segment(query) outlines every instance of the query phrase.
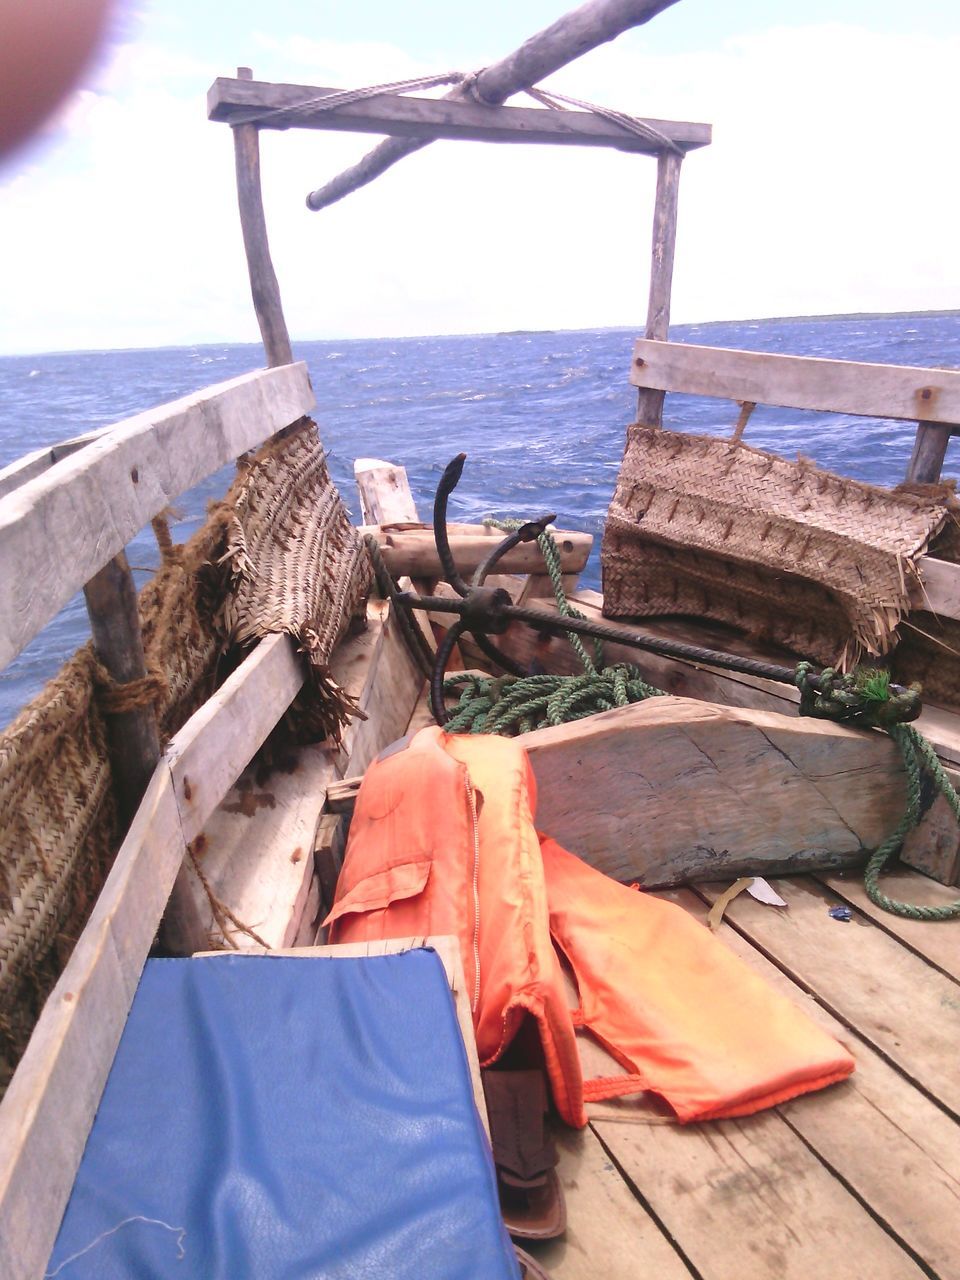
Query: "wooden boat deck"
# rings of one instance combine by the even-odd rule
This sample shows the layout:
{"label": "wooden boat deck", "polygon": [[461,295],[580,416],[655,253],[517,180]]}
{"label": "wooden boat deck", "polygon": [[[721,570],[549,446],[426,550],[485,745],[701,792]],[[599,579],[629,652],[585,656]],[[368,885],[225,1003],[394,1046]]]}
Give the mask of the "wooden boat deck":
{"label": "wooden boat deck", "polygon": [[[759,1280],[960,1278],[960,941],[960,921],[920,924],[889,916],[869,904],[856,872],[840,877],[778,879],[772,883],[789,905],[786,910],[763,905],[743,893],[729,906],[718,935],[747,963],[840,1040],[856,1058],[857,1070],[848,1081],[749,1118],[683,1127],[669,1120],[643,1100],[593,1106],[586,1131],[557,1133],[569,1216],[566,1239],[531,1248],[556,1280],[633,1280],[647,1275],[662,1280]],[[946,902],[956,892],[906,869],[888,880],[888,888],[919,901]],[[663,893],[703,921],[721,885]],[[854,918],[846,924],[828,916],[830,905],[849,904]]]}

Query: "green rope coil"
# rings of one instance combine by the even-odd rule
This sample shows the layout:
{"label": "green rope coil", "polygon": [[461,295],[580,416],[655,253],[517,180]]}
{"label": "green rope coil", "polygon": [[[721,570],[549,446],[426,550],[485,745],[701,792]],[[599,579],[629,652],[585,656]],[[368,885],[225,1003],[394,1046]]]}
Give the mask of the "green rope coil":
{"label": "green rope coil", "polygon": [[[917,686],[894,696],[887,672],[864,669],[845,675],[828,670],[819,674],[819,689],[812,689],[807,679],[812,666],[802,661],[797,667],[796,683],[801,693],[801,714],[884,729],[893,739],[901,752],[907,779],[907,806],[895,831],[870,856],[864,874],[865,889],[872,903],[892,914],[923,921],[942,921],[960,917],[960,900],[940,906],[910,904],[888,897],[879,886],[879,877],[891,859],[898,854],[906,836],[921,820],[921,779],[924,768],[931,776],[960,824],[960,800],[930,743],[911,725],[898,721],[920,701]],[[638,668],[628,664],[604,666],[602,643],[596,639],[592,658],[578,634],[567,632],[567,637],[584,667],[583,675],[482,676],[468,672],[447,677],[444,688],[460,698],[444,728],[451,733],[493,733],[509,736],[570,722],[599,712],[664,695],[664,691],[645,683]],[[548,530],[537,538],[561,616],[585,617],[569,604],[563,586],[559,548]],[[517,529],[523,522],[489,520],[484,522],[508,532]]]}
{"label": "green rope coil", "polygon": [[898,724],[886,729],[899,748],[907,776],[907,805],[897,828],[871,855],[864,874],[866,892],[873,903],[888,912],[911,919],[926,921],[941,921],[960,917],[960,899],[941,906],[925,906],[903,902],[889,897],[879,888],[879,877],[888,862],[898,853],[907,834],[918,825],[921,817],[921,770],[926,769],[947,801],[956,819],[960,824],[960,800],[932,746],[912,725]]}

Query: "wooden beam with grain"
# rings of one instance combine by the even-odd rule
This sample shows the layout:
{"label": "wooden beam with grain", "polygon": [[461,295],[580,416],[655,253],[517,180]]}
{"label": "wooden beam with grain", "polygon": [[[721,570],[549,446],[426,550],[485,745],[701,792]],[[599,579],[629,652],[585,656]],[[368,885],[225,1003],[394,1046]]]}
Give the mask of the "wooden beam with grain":
{"label": "wooden beam with grain", "polygon": [[354,475],[360,499],[362,523],[366,525],[389,525],[399,523],[419,523],[419,517],[405,468],[381,459],[359,458],[354,461]]}
{"label": "wooden beam with grain", "polygon": [[[393,529],[376,526],[362,526],[360,534],[373,533],[379,541],[385,563],[395,577],[405,575],[415,578],[438,578],[443,573],[431,526],[424,525],[414,528]],[[482,525],[450,524],[448,528],[450,547],[456,564],[462,576],[469,577],[505,536],[501,530]],[[561,567],[565,574],[579,574],[587,563],[592,545],[592,535],[578,531],[556,530],[554,535],[559,551]],[[535,542],[518,544],[497,563],[497,573],[543,573],[544,567],[543,556]]]}
{"label": "wooden beam with grain", "polygon": [[951,425],[955,431],[960,420],[960,371],[845,361],[708,347],[643,338],[635,344],[630,380],[638,387],[793,408]]}
{"label": "wooden beam with grain", "polygon": [[[856,1058],[856,1072],[840,1084],[793,1099],[777,1108],[777,1113],[885,1229],[941,1280],[960,1280],[960,1217],[954,1208],[960,1195],[960,1129],[936,1105],[811,996],[802,974],[797,984],[726,921],[717,930],[718,939],[766,983],[803,1010],[825,1032],[840,1040]],[[751,1267],[755,1258],[763,1259],[779,1231],[769,1236],[770,1221],[761,1210],[740,1240],[723,1240],[721,1250],[727,1270],[711,1268],[709,1274],[741,1275],[740,1265]],[[853,925],[833,930],[829,950],[836,969],[845,970],[847,953],[858,950],[863,927]],[[742,1170],[746,1183],[732,1193],[747,1196],[778,1192],[765,1181],[763,1162],[753,1161]],[[660,894],[705,924],[709,908],[689,889]],[[787,1268],[774,1267],[776,1276],[804,1274],[804,1261],[787,1243]],[[632,1116],[625,1107],[614,1124],[601,1127],[615,1154],[620,1155],[616,1134]],[[701,1197],[708,1166],[701,1169],[692,1186],[675,1187],[678,1195]],[[782,911],[757,904],[757,909],[778,916],[782,931],[796,927]],[[858,1248],[848,1267],[858,1279],[866,1265]],[[722,1144],[727,1125],[711,1125],[707,1128]],[[716,1207],[720,1209],[725,1188],[722,1182],[716,1186]],[[689,1130],[672,1125],[678,1144]],[[641,1114],[635,1134],[648,1132]],[[671,1219],[678,1206],[664,1202]],[[703,1249],[699,1260],[714,1262]],[[739,1265],[736,1251],[742,1250],[744,1260]],[[829,1264],[823,1275],[835,1275]]]}
{"label": "wooden beam with grain", "polygon": [[[525,143],[603,147],[643,154],[656,154],[662,143],[629,130],[598,115],[579,110],[561,111],[541,108],[490,106],[473,101],[455,101],[385,93],[326,109],[316,100],[340,93],[339,89],[296,84],[271,83],[221,77],[214,81],[207,94],[208,118],[237,125],[248,122],[261,129],[285,129],[293,127],[392,135],[429,141],[442,139],[499,143]],[[711,126],[700,123],[646,119],[642,122],[685,151],[704,146],[711,142]]]}
{"label": "wooden beam with grain", "polygon": [[[256,125],[240,123],[234,127],[235,170],[241,228],[253,304],[269,367],[277,367],[293,363],[292,348],[283,312],[279,284],[271,258],[263,203],[260,170],[259,133]],[[237,74],[240,82],[253,80],[250,68],[240,67]]]}
{"label": "wooden beam with grain", "polygon": [[137,984],[188,845],[299,689],[292,641],[284,635],[264,640],[168,744],[79,941],[48,1000],[0,1107],[0,1272],[6,1280],[27,1280],[43,1273]]}
{"label": "wooden beam with grain", "polygon": [[120,422],[108,432],[0,500],[0,669],[7,665],[38,631],[155,516],[182,494],[226,464],[305,415],[315,403],[305,364],[299,363],[277,369],[256,371],[224,382]]}
{"label": "wooden beam with grain", "polygon": [[[668,339],[677,224],[679,182],[682,156],[675,153],[663,151],[659,154],[653,228],[646,334],[647,339],[664,340]],[[643,387],[638,390],[637,421],[651,426],[661,427],[664,398],[664,391]]]}
{"label": "wooden beam with grain", "polygon": [[818,721],[664,696],[523,735],[523,743],[538,781],[537,825],[591,864],[617,880],[652,887],[675,885],[696,879],[775,874],[860,864],[864,849],[877,846],[897,823],[905,804],[905,786],[899,753],[890,738]]}
{"label": "wooden beam with grain", "polygon": [[23,484],[47,471],[59,461],[109,432],[113,427],[107,426],[33,451],[21,457],[0,470],[0,499]]}
{"label": "wooden beam with grain", "polygon": [[[471,96],[488,105],[502,105],[509,97],[532,86],[590,50],[615,38],[627,30],[645,23],[672,4],[676,0],[589,0],[527,40],[519,49],[478,73],[470,88],[458,85],[446,95],[446,100],[469,101]],[[430,140],[387,138],[356,164],[307,196],[307,206],[313,210],[322,209],[376,178],[399,160],[429,145]]]}

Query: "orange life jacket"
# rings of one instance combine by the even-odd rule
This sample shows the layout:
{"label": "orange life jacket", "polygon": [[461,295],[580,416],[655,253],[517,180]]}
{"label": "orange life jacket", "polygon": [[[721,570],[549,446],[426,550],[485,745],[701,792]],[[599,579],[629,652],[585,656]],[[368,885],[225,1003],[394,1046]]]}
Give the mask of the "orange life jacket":
{"label": "orange life jacket", "polygon": [[[481,1065],[491,1065],[509,1048],[527,1014],[535,1020],[557,1111],[572,1126],[586,1124],[585,1101],[650,1089],[662,1095],[682,1121],[746,1114],[846,1077],[855,1065],[847,1052],[755,974],[683,909],[618,884],[534,831],[536,785],[526,754],[516,741],[489,735],[453,736],[431,726],[371,765],[360,789],[335,904],[328,918],[333,943],[451,933],[460,939]],[[577,1026],[586,1027],[630,1074],[583,1082],[575,1039]],[[569,1010],[558,950],[568,962],[579,990],[580,1009]]]}

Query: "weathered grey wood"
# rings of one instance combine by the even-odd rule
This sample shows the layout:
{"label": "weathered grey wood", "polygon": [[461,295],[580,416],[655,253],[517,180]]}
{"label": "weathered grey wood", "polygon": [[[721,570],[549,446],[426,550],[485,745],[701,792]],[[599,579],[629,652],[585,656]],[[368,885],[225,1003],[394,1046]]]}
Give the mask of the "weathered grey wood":
{"label": "weathered grey wood", "polygon": [[[668,337],[673,269],[675,253],[679,181],[682,156],[672,152],[662,152],[659,156],[653,232],[646,338],[664,340]],[[638,392],[637,421],[654,426],[661,426],[664,392],[643,387]]]}
{"label": "weathered grey wood", "polygon": [[366,663],[355,665],[351,674],[334,662],[330,666],[335,679],[352,694],[362,680],[362,688],[355,693],[366,719],[352,721],[343,734],[342,748],[335,756],[341,776],[350,773],[362,774],[369,764],[384,747],[404,734],[423,685],[423,677],[407,648],[389,602],[371,600],[368,605],[368,620],[379,612],[379,624],[371,620],[368,624],[372,630],[379,625],[381,636]]}
{"label": "weathered grey wood", "polygon": [[[960,983],[960,919],[935,922],[916,920],[892,914],[875,905],[867,895],[862,874],[850,872],[837,874],[821,874],[816,877],[831,890],[920,957]],[[892,898],[922,905],[942,907],[955,901],[958,896],[957,890],[908,868],[895,866],[881,878],[882,891]]]}
{"label": "weathered grey wood", "polygon": [[[147,676],[139,620],[136,589],[125,553],[121,551],[84,585],[84,591],[95,651],[100,661],[117,684],[127,684]],[[149,703],[125,711],[113,712],[108,708],[106,716],[107,735],[114,791],[121,823],[126,826],[137,809],[160,756],[159,738],[154,707]]]}
{"label": "weathered grey wood", "polygon": [[[960,1037],[960,985],[909,951],[885,931],[863,917],[846,925],[829,917],[828,909],[839,901],[836,895],[817,881],[800,877],[776,880],[775,890],[787,901],[788,910],[773,910],[742,893],[726,908],[725,919],[784,972],[811,993],[833,1016],[850,1028],[956,1119],[960,1118],[960,1074],[956,1069],[955,1045]],[[711,903],[723,885],[705,884],[696,888]]]}
{"label": "weathered grey wood", "polygon": [[[764,710],[795,716],[799,697],[796,688],[744,673],[725,671],[635,650],[607,642],[604,646],[607,663],[635,663],[650,684],[676,695],[725,706]],[[907,835],[902,859],[943,883],[951,886],[960,880],[960,861],[956,823],[939,800],[928,810],[916,831]],[[526,626],[514,625],[497,643],[511,656],[523,663],[535,658],[547,672],[578,673],[582,669],[575,653],[563,637],[542,637]],[[760,658],[772,656],[742,638],[706,626],[675,619],[643,619],[644,631]],[[960,767],[960,715],[942,708],[927,705],[916,723],[918,728],[931,742],[956,784],[960,782],[954,771]],[[596,591],[580,588],[570,601],[590,619],[602,621],[602,596]],[[486,660],[465,641],[468,661],[481,666]],[[538,606],[556,612],[552,603],[538,601]],[[922,565],[944,564],[924,558]]]}
{"label": "weathered grey wood", "polygon": [[[406,574],[412,578],[435,578],[441,575],[442,568],[436,548],[432,526],[424,525],[417,528],[395,529],[367,526],[361,528],[360,533],[373,533],[379,541],[385,563],[395,577]],[[450,548],[461,575],[469,577],[504,537],[502,531],[483,525],[449,524],[448,528]],[[587,563],[592,545],[592,535],[577,531],[557,530],[554,535],[559,549],[561,567],[564,573],[579,574]],[[536,542],[520,544],[507,553],[496,567],[505,573],[543,572],[543,558]]]}
{"label": "weathered grey wood", "polygon": [[[256,763],[243,772],[208,819],[194,845],[194,853],[217,899],[271,948],[293,946],[314,878],[314,838],[328,783],[339,775],[329,755],[320,745],[309,745],[296,750],[264,779]],[[217,921],[205,892],[194,874],[191,878],[192,894],[206,934],[217,942],[242,951],[257,947],[257,940],[228,920]]]}
{"label": "weathered grey wood", "polygon": [[524,742],[538,782],[538,824],[565,846],[619,881],[635,881],[650,887],[683,883],[704,876],[713,878],[837,867],[861,861],[863,848],[876,846],[896,824],[906,799],[901,765],[895,745],[883,736],[763,711],[737,710],[679,698],[661,697],[525,735]]}
{"label": "weathered grey wood", "polygon": [[575,1131],[558,1124],[552,1128],[559,1152],[558,1173],[567,1204],[567,1229],[561,1238],[542,1245],[524,1241],[524,1246],[538,1261],[552,1280],[638,1280],[645,1276],[661,1280],[689,1280],[691,1273],[669,1242],[650,1213],[632,1193],[607,1156],[592,1128]]}
{"label": "weathered grey wood", "polygon": [[[676,0],[590,0],[529,39],[517,51],[478,73],[473,89],[475,97],[489,105],[501,105],[512,95],[533,85],[591,49],[614,38],[629,28],[643,24]],[[399,160],[429,144],[429,140],[388,138],[359,162],[307,197],[307,206],[315,211],[325,207],[371,181]],[[447,100],[462,101],[469,98],[463,86],[458,86],[445,96]]]}
{"label": "weathered grey wood", "polygon": [[[335,88],[217,78],[207,93],[208,118],[236,125],[248,121],[263,129],[285,129],[293,127],[386,134],[429,141],[440,139],[488,142],[597,146],[644,154],[655,154],[662,143],[644,137],[602,117],[583,111],[557,111],[540,108],[488,106],[476,102],[383,94],[324,110],[316,100],[342,91]],[[642,121],[685,151],[710,144],[711,128],[707,124],[646,119]]]}
{"label": "weathered grey wood", "polygon": [[0,668],[6,665],[91,577],[106,565],[138,531],[180,495],[230,461],[304,415],[315,404],[305,364],[243,375],[118,423],[101,437],[0,500]]}
{"label": "weathered grey wood", "polygon": [[[96,654],[114,681],[125,685],[147,675],[140,631],[136,589],[124,551],[120,553],[83,587]],[[148,703],[125,711],[106,710],[106,727],[113,785],[121,827],[125,831],[141,802],[160,757],[159,737],[154,707]],[[164,922],[163,943],[172,954],[185,954],[200,936],[200,918],[191,897],[185,873],[181,870],[173,887]]]}
{"label": "weathered grey wood", "polygon": [[262,640],[220,689],[195,713],[169,743],[164,753],[179,804],[184,837],[190,842],[202,831],[204,823],[286,710],[303,684],[304,671],[291,637],[275,633]]}
{"label": "weathered grey wood", "polygon": [[[293,362],[292,349],[283,312],[279,286],[270,253],[261,189],[258,128],[251,124],[239,124],[234,127],[235,167],[241,227],[254,308],[260,329],[268,365],[272,367],[287,365]],[[238,68],[238,78],[250,80],[253,75],[249,68]]]}
{"label": "weathered grey wood", "polygon": [[906,476],[907,483],[924,484],[934,484],[939,481],[950,437],[957,428],[928,421],[920,421],[918,425],[914,445]]}
{"label": "weathered grey wood", "polygon": [[107,426],[36,450],[22,457],[0,470],[0,499],[23,484],[48,470],[59,461],[109,432],[113,427]]}
{"label": "weathered grey wood", "polygon": [[7,1280],[35,1280],[48,1258],[143,965],[186,852],[187,841],[193,839],[265,736],[269,714],[279,717],[294,681],[288,678],[293,646],[287,637],[269,637],[230,676],[218,693],[174,736],[151,781],[81,938],[48,1000],[0,1107],[0,1274]]}
{"label": "weathered grey wood", "polygon": [[[955,1210],[960,1193],[960,1128],[894,1068],[827,1011],[726,922],[718,930],[718,938],[768,984],[803,1009],[813,1021],[844,1044],[856,1059],[856,1072],[842,1084],[798,1098],[778,1108],[778,1113],[873,1214],[942,1280],[960,1280],[960,1217]],[[844,967],[846,951],[857,949],[861,930],[851,925],[830,945],[836,966]],[[704,923],[708,908],[689,889],[663,894]],[[791,921],[783,919],[783,928],[791,928]]]}
{"label": "weathered grey wood", "polygon": [[362,522],[368,525],[387,525],[397,523],[418,523],[419,518],[405,469],[381,459],[359,458],[354,462],[354,475],[360,497]]}
{"label": "weathered grey wood", "polygon": [[[412,665],[388,603],[374,600],[369,603],[367,629],[342,641],[331,658],[331,676],[360,706],[367,718],[350,724],[344,731],[343,750],[317,744],[301,748],[264,779],[258,770],[243,773],[205,823],[193,847],[215,897],[270,946],[290,946],[294,942],[314,874],[314,838],[329,789],[345,769],[362,771],[371,758],[405,731],[423,679]],[[268,654],[261,676],[249,675],[242,692],[252,691],[254,704],[248,712],[236,698],[239,714],[248,722],[259,713],[261,696],[267,711],[266,720],[278,719],[299,675],[299,668],[290,669],[285,655],[279,661]],[[222,930],[200,881],[191,876],[194,903],[205,933],[218,938]],[[192,769],[181,784],[186,804],[206,806],[203,777],[196,785]],[[227,945],[245,950],[258,946],[256,939],[229,922]],[[224,748],[227,769],[237,767],[228,743]],[[293,648],[276,641],[281,653]]]}
{"label": "weathered grey wood", "polygon": [[724,349],[642,339],[636,342],[630,380],[636,386],[787,407],[952,425],[960,421],[960,371],[866,363]]}
{"label": "weathered grey wood", "polygon": [[816,1276],[836,1280],[918,1280],[929,1275],[910,1258],[776,1112],[767,1111],[754,1116],[702,1125],[634,1125],[600,1121],[591,1123],[609,1155],[639,1189],[659,1221],[698,1276],[715,1280],[803,1280]]}

